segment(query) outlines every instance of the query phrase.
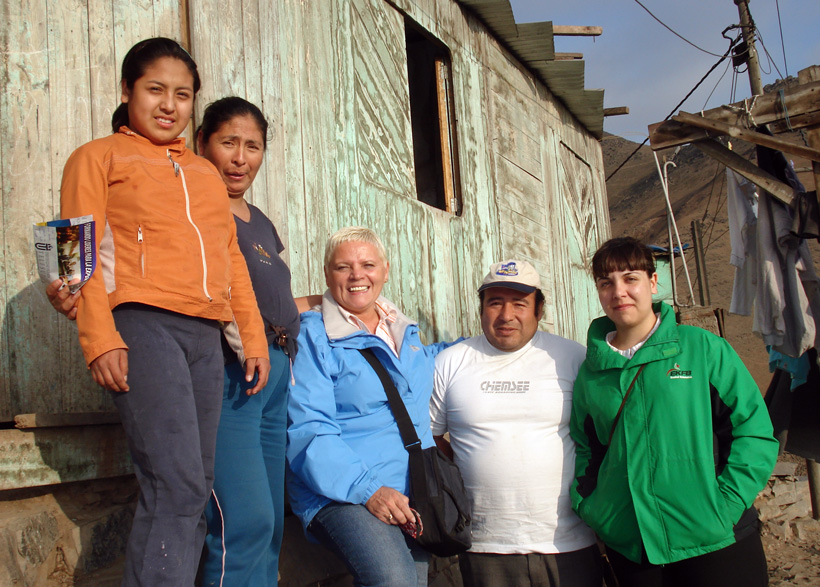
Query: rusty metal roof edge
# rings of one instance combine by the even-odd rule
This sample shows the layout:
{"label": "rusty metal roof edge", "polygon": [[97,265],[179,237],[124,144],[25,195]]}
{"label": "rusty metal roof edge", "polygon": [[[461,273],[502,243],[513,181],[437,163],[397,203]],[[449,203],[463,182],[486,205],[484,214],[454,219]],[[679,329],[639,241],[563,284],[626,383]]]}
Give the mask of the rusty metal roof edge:
{"label": "rusty metal roof edge", "polygon": [[[511,53],[562,102],[581,124],[597,138],[601,139],[603,131],[603,90],[587,90],[575,87],[569,88],[563,87],[555,80],[550,81],[541,65],[546,61],[554,61],[554,39],[545,40],[545,45],[552,47],[552,54],[547,53],[536,56],[537,51],[531,43],[526,44],[528,58],[523,57],[525,52],[515,49],[525,38],[530,37],[533,31],[542,26],[544,31],[550,23],[523,23],[522,27],[527,31],[523,37],[515,20],[509,0],[455,0],[460,4],[474,12],[501,44]],[[593,113],[589,111],[590,96],[600,94],[600,100],[594,99]]]}

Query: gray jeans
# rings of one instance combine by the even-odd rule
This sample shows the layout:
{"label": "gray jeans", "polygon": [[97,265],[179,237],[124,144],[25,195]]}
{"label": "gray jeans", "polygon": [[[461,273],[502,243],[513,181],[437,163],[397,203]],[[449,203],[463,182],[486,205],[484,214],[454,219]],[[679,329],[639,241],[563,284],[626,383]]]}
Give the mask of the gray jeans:
{"label": "gray jeans", "polygon": [[181,587],[193,585],[206,530],[203,514],[213,483],[215,441],[222,400],[223,363],[218,322],[191,317],[139,304],[124,304],[113,311],[116,327],[128,346],[128,393],[111,392],[122,419],[140,488],[140,495],[127,547],[123,587]]}

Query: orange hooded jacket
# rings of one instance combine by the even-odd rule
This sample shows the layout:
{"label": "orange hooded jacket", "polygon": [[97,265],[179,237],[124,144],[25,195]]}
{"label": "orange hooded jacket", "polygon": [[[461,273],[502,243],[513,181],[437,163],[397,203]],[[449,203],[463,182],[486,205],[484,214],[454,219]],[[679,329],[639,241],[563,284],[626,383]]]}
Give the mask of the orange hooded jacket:
{"label": "orange hooded jacket", "polygon": [[122,126],[118,133],[84,144],[70,156],[65,166],[61,189],[61,214],[62,218],[92,215],[96,223],[97,269],[83,288],[78,305],[77,323],[81,345],[87,364],[108,351],[127,347],[116,329],[111,310],[122,303],[136,302],[187,315],[226,322],[237,321],[246,358],[268,358],[267,341],[244,259],[236,241],[236,230],[225,186],[212,164],[186,149],[184,137],[164,145],[158,145]]}

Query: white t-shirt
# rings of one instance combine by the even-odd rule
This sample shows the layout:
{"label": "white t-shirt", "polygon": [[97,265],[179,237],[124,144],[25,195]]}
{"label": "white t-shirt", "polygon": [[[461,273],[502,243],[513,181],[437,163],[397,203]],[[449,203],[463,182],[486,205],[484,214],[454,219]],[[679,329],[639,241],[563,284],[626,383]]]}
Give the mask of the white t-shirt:
{"label": "white t-shirt", "polygon": [[498,350],[483,336],[468,339],[441,352],[436,359],[434,390],[430,409],[433,435],[441,435],[449,431],[451,444],[473,506],[472,551],[506,554],[571,552],[594,544],[594,535],[572,510],[569,489],[574,477],[575,448],[569,432],[569,425],[573,385],[579,368],[585,357],[585,348],[576,342],[540,331],[523,348],[511,353]]}

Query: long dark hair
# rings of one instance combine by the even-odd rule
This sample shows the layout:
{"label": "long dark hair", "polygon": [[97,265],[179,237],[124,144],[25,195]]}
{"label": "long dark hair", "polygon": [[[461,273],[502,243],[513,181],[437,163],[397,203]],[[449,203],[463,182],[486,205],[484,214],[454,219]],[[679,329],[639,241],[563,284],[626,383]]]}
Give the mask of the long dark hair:
{"label": "long dark hair", "polygon": [[203,145],[207,143],[211,135],[218,131],[222,125],[239,116],[250,116],[258,125],[263,138],[263,148],[266,148],[269,123],[259,108],[252,103],[240,97],[230,96],[218,100],[208,105],[203,114],[203,120],[196,133],[201,139]]}
{"label": "long dark hair", "polygon": [[[196,64],[190,54],[177,42],[168,38],[158,37],[140,41],[131,48],[123,59],[121,71],[121,80],[129,90],[133,90],[135,82],[144,75],[146,69],[157,60],[164,57],[169,57],[178,59],[186,65],[193,77],[194,95],[199,91],[201,83]],[[112,114],[112,132],[116,133],[121,126],[129,126],[127,103],[121,103]]]}

